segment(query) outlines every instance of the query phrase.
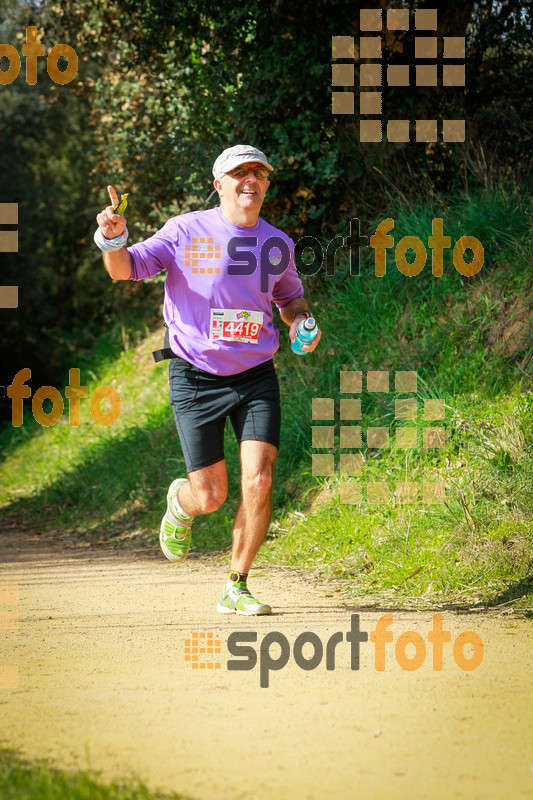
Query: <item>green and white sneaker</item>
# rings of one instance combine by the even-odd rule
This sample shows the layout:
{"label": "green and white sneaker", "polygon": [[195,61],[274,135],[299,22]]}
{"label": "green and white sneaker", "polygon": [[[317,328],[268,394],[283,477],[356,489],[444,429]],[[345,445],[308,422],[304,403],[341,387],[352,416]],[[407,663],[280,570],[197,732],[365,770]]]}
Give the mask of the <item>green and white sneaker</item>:
{"label": "green and white sneaker", "polygon": [[244,615],[263,615],[271,613],[271,607],[261,602],[253,597],[250,592],[245,581],[232,581],[231,576],[236,574],[238,578],[238,573],[230,573],[230,577],[227,582],[222,592],[220,600],[217,606],[218,613],[229,614],[234,613]]}
{"label": "green and white sneaker", "polygon": [[177,494],[179,487],[187,481],[187,479],[176,479],[171,483],[167,495],[167,509],[161,523],[160,532],[160,545],[163,552],[167,559],[174,562],[179,562],[186,559],[189,549],[191,541],[191,528],[194,517],[184,517],[178,513],[174,506],[173,499]]}

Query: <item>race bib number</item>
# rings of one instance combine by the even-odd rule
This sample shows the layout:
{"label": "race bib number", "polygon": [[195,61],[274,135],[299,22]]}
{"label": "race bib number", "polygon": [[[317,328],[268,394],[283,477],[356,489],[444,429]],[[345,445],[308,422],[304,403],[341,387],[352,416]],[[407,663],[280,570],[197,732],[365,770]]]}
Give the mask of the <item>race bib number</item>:
{"label": "race bib number", "polygon": [[258,337],[263,324],[263,312],[257,311],[251,311],[236,309],[210,309],[210,340],[238,341],[254,344],[258,344]]}

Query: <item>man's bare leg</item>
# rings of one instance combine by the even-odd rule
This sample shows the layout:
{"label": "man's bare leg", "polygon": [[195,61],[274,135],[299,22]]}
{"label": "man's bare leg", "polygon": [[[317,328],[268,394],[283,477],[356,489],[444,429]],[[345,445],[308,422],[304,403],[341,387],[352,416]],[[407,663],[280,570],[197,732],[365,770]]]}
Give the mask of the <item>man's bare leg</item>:
{"label": "man's bare leg", "polygon": [[227,482],[226,463],[224,459],[210,466],[188,473],[188,481],[179,487],[178,496],[179,505],[188,516],[195,516],[211,513],[218,509],[225,501],[228,489]]}
{"label": "man's bare leg", "polygon": [[242,481],[242,500],[237,512],[233,528],[233,542],[231,567],[234,571],[247,574],[266,535],[272,515],[272,493],[274,464],[279,451],[275,446],[265,442],[244,440],[240,446]]}
{"label": "man's bare leg", "polygon": [[197,515],[211,513],[221,506],[227,496],[227,480],[225,462],[224,459],[205,468],[190,472],[188,479],[175,479],[169,488],[167,495],[167,509],[161,523],[160,532],[160,547],[168,560],[179,563],[187,557],[191,542],[191,527]]}

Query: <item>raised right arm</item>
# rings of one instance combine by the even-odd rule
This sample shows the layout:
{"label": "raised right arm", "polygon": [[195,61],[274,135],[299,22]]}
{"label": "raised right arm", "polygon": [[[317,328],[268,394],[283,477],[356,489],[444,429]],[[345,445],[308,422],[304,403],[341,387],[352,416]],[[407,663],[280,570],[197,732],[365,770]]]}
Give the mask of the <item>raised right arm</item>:
{"label": "raised right arm", "polygon": [[[122,234],[126,226],[126,220],[124,216],[115,214],[113,210],[118,204],[118,197],[116,191],[112,186],[106,187],[112,204],[97,215],[96,219],[101,232],[105,238],[112,239]],[[130,279],[132,270],[131,263],[131,257],[125,245],[121,249],[111,252],[102,252],[104,265],[110,277],[116,280],[126,280]]]}

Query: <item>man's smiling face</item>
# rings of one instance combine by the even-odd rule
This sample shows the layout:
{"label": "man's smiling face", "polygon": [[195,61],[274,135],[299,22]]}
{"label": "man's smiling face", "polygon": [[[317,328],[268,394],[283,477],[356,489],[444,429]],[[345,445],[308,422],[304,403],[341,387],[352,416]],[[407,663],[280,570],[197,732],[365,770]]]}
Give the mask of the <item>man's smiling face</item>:
{"label": "man's smiling face", "polygon": [[[269,185],[268,176],[268,171],[261,162],[253,161],[244,163],[224,175],[222,179],[215,179],[214,184],[219,194],[221,202],[221,208],[225,216],[238,224],[255,225]],[[259,171],[257,175],[253,171]]]}

